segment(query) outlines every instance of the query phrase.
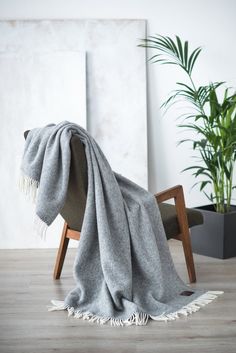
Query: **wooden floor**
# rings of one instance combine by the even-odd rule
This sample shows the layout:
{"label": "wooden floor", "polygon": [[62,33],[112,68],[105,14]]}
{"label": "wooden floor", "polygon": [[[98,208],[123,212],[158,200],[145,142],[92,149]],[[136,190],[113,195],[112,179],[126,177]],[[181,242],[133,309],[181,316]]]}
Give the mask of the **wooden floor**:
{"label": "wooden floor", "polygon": [[[63,300],[69,290],[73,288],[75,283],[72,276],[72,268],[76,249],[69,249],[61,279],[57,281],[52,280],[53,267],[57,249],[41,250],[0,250],[0,353],[16,352],[27,353],[42,353],[57,352],[70,353],[130,352],[150,353],[155,352],[193,353],[197,352],[236,353],[236,258],[225,260],[220,260],[194,255],[198,280],[196,286],[212,290],[222,290],[226,292],[213,302],[192,315],[168,323],[162,322],[149,321],[148,326],[114,327],[107,325],[102,326],[71,317],[68,319],[66,311],[48,312],[46,306],[50,304],[50,299],[56,299]],[[182,278],[187,282],[188,279],[183,259],[182,249],[179,241],[169,241],[170,246],[177,269]]]}

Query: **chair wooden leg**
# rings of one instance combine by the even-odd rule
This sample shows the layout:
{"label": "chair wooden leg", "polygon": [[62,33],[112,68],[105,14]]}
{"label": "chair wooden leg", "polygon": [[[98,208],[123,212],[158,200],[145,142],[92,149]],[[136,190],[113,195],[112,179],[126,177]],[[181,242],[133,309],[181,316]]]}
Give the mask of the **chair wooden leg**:
{"label": "chair wooden leg", "polygon": [[182,233],[182,242],[185,258],[186,263],[189,277],[190,283],[192,283],[196,282],[196,276],[194,262],[193,257],[191,244],[190,239],[189,229],[188,229],[183,232]]}
{"label": "chair wooden leg", "polygon": [[54,274],[53,276],[55,280],[60,278],[61,273],[64,262],[65,256],[67,251],[69,240],[70,239],[66,237],[67,233],[68,227],[67,223],[65,221],[62,233],[61,240],[57,255],[56,263],[54,269]]}
{"label": "chair wooden leg", "polygon": [[182,186],[181,186],[177,195],[175,199],[176,208],[177,216],[181,233],[181,238],[185,257],[190,283],[192,283],[196,282],[196,276],[194,263],[191,244],[188,221],[186,211],[184,196],[183,190]]}

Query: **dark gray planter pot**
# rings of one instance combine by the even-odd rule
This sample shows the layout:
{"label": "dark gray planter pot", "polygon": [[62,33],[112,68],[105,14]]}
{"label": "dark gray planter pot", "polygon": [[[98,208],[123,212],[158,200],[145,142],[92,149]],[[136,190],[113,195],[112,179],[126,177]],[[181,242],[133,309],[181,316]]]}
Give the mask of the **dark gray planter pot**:
{"label": "dark gray planter pot", "polygon": [[199,254],[208,256],[216,258],[225,259],[236,256],[236,206],[231,206],[231,212],[224,214],[218,213],[214,211],[214,205],[208,205],[206,206],[196,207],[195,209],[199,210],[203,214],[204,220],[204,224],[196,226],[191,229],[191,239],[193,252]]}

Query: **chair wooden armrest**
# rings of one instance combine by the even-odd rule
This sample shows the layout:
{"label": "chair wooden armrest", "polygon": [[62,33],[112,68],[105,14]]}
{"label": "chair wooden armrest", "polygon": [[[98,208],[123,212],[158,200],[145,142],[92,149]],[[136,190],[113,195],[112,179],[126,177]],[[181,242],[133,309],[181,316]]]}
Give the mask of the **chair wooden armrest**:
{"label": "chair wooden armrest", "polygon": [[181,185],[177,185],[175,186],[170,188],[162,191],[154,195],[159,203],[163,202],[172,198],[174,198],[176,199],[181,191],[183,194],[183,189]]}
{"label": "chair wooden armrest", "polygon": [[192,251],[188,220],[186,210],[184,195],[183,189],[182,185],[177,185],[158,193],[154,195],[158,203],[160,203],[170,199],[174,198],[177,218],[179,226],[180,231],[179,235],[175,236],[175,238],[182,241],[186,262],[188,272],[191,283],[196,281],[196,276],[194,263]]}

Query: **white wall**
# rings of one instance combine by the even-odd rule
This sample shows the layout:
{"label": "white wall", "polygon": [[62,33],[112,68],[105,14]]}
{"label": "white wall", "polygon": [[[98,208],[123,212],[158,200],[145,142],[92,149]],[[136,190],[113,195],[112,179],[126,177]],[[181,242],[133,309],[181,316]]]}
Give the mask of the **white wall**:
{"label": "white wall", "polygon": [[[153,0],[58,0],[0,0],[0,19],[57,18],[117,18],[148,19],[148,34],[158,33],[172,36],[176,34],[189,41],[192,47],[203,46],[203,51],[195,75],[196,80],[200,83],[205,83],[209,80],[222,80],[227,81],[229,85],[236,86],[236,72],[235,68],[236,50],[235,44],[236,28],[235,22],[236,0],[180,0],[176,1],[167,0],[163,1]],[[195,189],[190,192],[190,188],[194,181],[190,174],[179,172],[185,167],[191,164],[191,151],[188,146],[176,147],[176,142],[181,136],[177,128],[175,119],[178,112],[174,110],[162,118],[159,107],[167,95],[174,87],[174,83],[182,78],[177,70],[173,68],[148,64],[148,93],[149,107],[148,130],[149,152],[149,190],[155,192],[179,183],[184,186],[187,206],[195,206],[205,203],[205,197]]]}

